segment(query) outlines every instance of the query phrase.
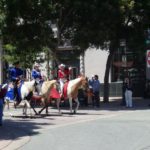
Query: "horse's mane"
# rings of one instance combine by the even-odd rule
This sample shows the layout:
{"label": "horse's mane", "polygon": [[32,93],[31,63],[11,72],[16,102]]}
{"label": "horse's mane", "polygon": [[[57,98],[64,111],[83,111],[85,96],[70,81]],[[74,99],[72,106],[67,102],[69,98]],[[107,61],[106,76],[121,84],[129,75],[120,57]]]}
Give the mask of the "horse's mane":
{"label": "horse's mane", "polygon": [[57,80],[52,80],[50,81],[44,81],[44,83],[43,83],[41,91],[43,95],[44,94],[46,93],[53,88],[51,87],[55,87],[54,86],[57,82]]}
{"label": "horse's mane", "polygon": [[81,77],[68,81],[70,82],[72,86],[80,82],[81,78]]}

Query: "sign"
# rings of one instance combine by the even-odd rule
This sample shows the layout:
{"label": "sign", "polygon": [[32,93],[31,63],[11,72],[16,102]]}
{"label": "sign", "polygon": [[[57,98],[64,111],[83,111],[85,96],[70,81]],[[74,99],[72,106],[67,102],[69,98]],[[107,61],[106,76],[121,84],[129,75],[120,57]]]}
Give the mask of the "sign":
{"label": "sign", "polygon": [[150,80],[150,50],[147,50],[146,55],[146,79],[149,80]]}
{"label": "sign", "polygon": [[147,56],[146,54],[147,58],[146,56],[147,63],[147,67],[150,68],[150,50],[147,50]]}

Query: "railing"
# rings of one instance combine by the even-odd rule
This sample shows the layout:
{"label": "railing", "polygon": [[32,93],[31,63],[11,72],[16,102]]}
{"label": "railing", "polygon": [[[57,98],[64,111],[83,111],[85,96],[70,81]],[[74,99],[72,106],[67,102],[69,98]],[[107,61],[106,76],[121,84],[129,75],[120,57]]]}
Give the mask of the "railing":
{"label": "railing", "polygon": [[[120,82],[111,82],[113,83],[109,83],[109,96],[112,97],[118,97],[122,96],[122,83]],[[104,91],[104,85],[105,84],[101,83],[100,90],[100,96],[103,97]]]}

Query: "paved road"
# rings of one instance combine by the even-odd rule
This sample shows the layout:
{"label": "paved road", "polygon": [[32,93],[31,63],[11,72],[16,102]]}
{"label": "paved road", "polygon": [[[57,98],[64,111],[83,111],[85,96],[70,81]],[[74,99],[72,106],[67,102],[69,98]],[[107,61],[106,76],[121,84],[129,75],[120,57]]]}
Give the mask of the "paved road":
{"label": "paved road", "polygon": [[32,136],[31,140],[25,145],[20,150],[32,150],[34,149],[39,150],[43,149],[44,150],[51,150],[49,149],[56,150],[98,150],[146,150],[150,149],[150,110],[142,110],[138,111],[134,111],[122,113],[118,113],[113,116],[95,119],[88,121],[87,120],[69,125],[65,125],[61,127],[58,127],[42,131],[38,136]]}
{"label": "paved road", "polygon": [[28,118],[24,118],[21,114],[22,109],[12,110],[11,111],[16,117],[12,118],[9,114],[10,112],[6,110],[4,111],[5,118],[4,127],[0,128],[0,145],[0,149],[7,150],[13,150],[17,149],[22,150],[28,150],[33,149],[39,150],[43,149],[44,150],[82,150],[86,149],[87,150],[146,150],[150,149],[150,110],[147,105],[150,101],[136,101],[134,109],[129,109],[119,106],[118,103],[102,105],[100,109],[87,108],[83,108],[79,110],[78,115],[70,115],[68,110],[63,110],[64,114],[60,117],[57,113],[57,110],[53,109],[50,110],[50,116],[41,115],[43,116],[38,116],[33,119]]}

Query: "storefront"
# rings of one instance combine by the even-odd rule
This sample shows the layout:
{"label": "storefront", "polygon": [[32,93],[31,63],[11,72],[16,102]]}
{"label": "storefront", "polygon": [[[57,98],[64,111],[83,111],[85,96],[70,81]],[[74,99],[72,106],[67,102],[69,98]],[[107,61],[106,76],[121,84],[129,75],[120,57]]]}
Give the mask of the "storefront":
{"label": "storefront", "polygon": [[144,96],[145,89],[146,77],[146,76],[145,57],[141,55],[137,52],[132,52],[129,50],[128,50],[125,52],[118,50],[115,54],[113,60],[113,61],[111,69],[111,80],[112,82],[116,82],[123,81],[123,79],[127,76],[129,76],[131,79],[133,86],[133,96]]}

